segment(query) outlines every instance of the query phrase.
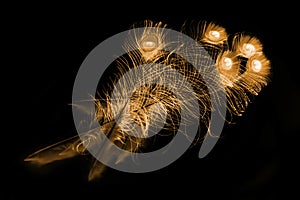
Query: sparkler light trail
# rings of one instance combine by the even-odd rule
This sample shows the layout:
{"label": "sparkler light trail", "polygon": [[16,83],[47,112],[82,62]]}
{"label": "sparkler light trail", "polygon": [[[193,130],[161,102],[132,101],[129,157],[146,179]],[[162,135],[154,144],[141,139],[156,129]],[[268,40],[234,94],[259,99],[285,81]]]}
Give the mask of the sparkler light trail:
{"label": "sparkler light trail", "polygon": [[[141,25],[134,25],[129,31],[128,37],[121,45],[126,53],[116,58],[109,66],[99,81],[96,94],[92,94],[90,99],[86,99],[87,102],[93,102],[95,113],[88,108],[79,103],[73,102],[72,106],[86,114],[86,120],[80,124],[82,130],[80,134],[39,150],[28,156],[25,160],[34,164],[43,165],[57,161],[81,155],[87,156],[91,154],[90,149],[96,149],[97,155],[93,154],[95,160],[88,177],[89,181],[101,177],[106,167],[105,162],[114,162],[114,164],[122,164],[129,156],[134,161],[139,154],[155,151],[165,145],[171,143],[175,135],[181,135],[194,144],[199,144],[209,135],[213,136],[214,132],[211,128],[211,118],[213,112],[218,112],[218,108],[213,105],[222,104],[222,100],[218,95],[224,89],[228,114],[240,116],[244,113],[252,98],[260,93],[263,87],[268,84],[271,67],[270,62],[263,51],[263,46],[259,39],[253,35],[242,33],[228,34],[225,28],[215,23],[204,21],[192,27],[185,24],[180,31],[194,40],[201,48],[200,50],[187,43],[179,37],[170,41],[166,24],[147,20]],[[186,129],[181,128],[195,126],[198,130],[196,138]],[[116,153],[114,146],[125,151],[122,153]],[[136,32],[138,27],[143,27],[143,33]],[[109,144],[103,142],[105,138],[109,140]],[[100,162],[98,157],[102,157],[104,163]],[[227,117],[220,112],[225,121]],[[201,66],[201,71],[194,66]],[[101,130],[96,127],[100,124]],[[100,135],[99,131],[105,133]],[[199,121],[200,125],[194,122]]]}

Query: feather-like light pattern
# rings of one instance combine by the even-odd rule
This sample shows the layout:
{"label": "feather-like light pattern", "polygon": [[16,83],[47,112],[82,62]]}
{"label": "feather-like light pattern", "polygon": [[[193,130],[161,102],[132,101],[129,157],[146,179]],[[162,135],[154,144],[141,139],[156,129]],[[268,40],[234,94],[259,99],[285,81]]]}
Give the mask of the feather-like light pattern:
{"label": "feather-like light pattern", "polygon": [[[146,27],[141,36],[135,35],[124,42],[124,49],[136,49],[117,59],[113,66],[115,70],[113,75],[97,95],[91,99],[95,103],[97,118],[87,125],[89,129],[81,139],[77,136],[68,139],[40,150],[28,156],[25,160],[41,165],[76,156],[88,154],[87,147],[102,144],[96,129],[92,128],[95,124],[99,123],[103,132],[117,146],[130,152],[139,152],[152,150],[157,141],[178,134],[184,134],[189,137],[188,133],[177,133],[180,122],[185,118],[187,123],[192,118],[199,119],[208,132],[211,109],[210,95],[214,95],[214,91],[209,95],[206,83],[203,79],[203,73],[212,80],[212,84],[222,84],[226,92],[228,110],[230,114],[239,116],[246,110],[252,95],[256,95],[268,84],[271,67],[270,62],[264,54],[262,44],[256,37],[240,33],[229,35],[224,27],[205,21],[192,28],[186,27],[191,31],[189,35],[199,43],[209,53],[210,59],[205,59],[204,55],[194,54],[192,49],[179,43],[177,48],[185,48],[180,52],[186,52],[185,56],[179,56],[175,52],[165,51],[168,44],[165,39],[167,30],[164,30],[167,26],[161,22],[155,23],[147,19],[141,27]],[[202,66],[214,65],[220,74],[220,78],[210,75],[210,71],[198,71],[184,58],[193,57]],[[106,167],[95,159],[87,179],[91,180],[101,177]],[[183,91],[193,94],[197,99],[199,108],[194,108],[191,100],[182,98],[178,88]],[[187,87],[182,79],[178,79],[178,72],[193,87]],[[186,116],[181,116],[181,108],[186,108],[190,113]],[[110,146],[101,153],[106,153],[109,160],[110,154]],[[79,107],[88,116],[90,112],[83,107]],[[119,155],[117,162],[122,162],[123,155]],[[165,83],[170,81],[174,84],[166,87]],[[202,139],[203,133],[196,140]],[[166,67],[158,67],[158,64]]]}

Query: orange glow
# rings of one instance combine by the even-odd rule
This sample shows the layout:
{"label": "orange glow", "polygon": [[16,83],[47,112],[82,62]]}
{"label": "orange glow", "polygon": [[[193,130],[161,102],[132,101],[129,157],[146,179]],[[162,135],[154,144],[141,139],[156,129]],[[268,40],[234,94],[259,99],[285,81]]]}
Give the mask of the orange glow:
{"label": "orange glow", "polygon": [[222,27],[214,23],[205,23],[205,24],[202,31],[202,42],[208,43],[210,44],[219,45],[223,43],[227,40],[227,34],[225,28]]}
{"label": "orange glow", "polygon": [[220,72],[220,77],[221,75],[222,82],[224,85],[232,87],[234,82],[238,80],[240,66],[240,62],[238,58],[237,54],[231,51],[224,51],[223,53],[219,54],[217,58],[216,63]]}
{"label": "orange glow", "polygon": [[263,49],[262,45],[258,38],[249,35],[241,34],[237,34],[234,39],[233,47],[239,55],[240,55],[246,58],[250,58],[252,56],[256,54],[261,54]]}

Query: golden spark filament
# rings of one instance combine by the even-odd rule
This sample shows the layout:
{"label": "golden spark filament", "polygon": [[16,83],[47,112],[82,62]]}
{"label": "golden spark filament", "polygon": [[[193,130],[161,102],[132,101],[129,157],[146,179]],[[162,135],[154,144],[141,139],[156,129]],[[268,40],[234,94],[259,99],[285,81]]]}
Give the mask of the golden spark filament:
{"label": "golden spark filament", "polygon": [[242,52],[244,56],[248,58],[252,56],[256,53],[256,49],[255,49],[254,45],[247,43],[243,45]]}
{"label": "golden spark filament", "polygon": [[[201,29],[202,34],[201,39],[203,42],[212,44],[217,45],[221,44],[227,40],[227,34],[225,28],[223,28],[223,27],[213,23],[204,23],[203,27]],[[198,32],[197,34],[199,34]]]}
{"label": "golden spark filament", "polygon": [[240,62],[238,57],[236,53],[228,50],[229,51],[223,51],[225,52],[219,54],[216,60],[216,64],[217,64],[221,77],[221,82],[226,86],[233,87],[233,83],[237,81],[239,78]]}
{"label": "golden spark filament", "polygon": [[219,39],[220,37],[220,32],[216,31],[210,31],[209,34],[210,38],[209,39],[213,41],[215,41]]}
{"label": "golden spark filament", "polygon": [[236,34],[233,41],[233,49],[237,51],[240,55],[246,58],[250,58],[252,56],[256,54],[262,54],[263,47],[259,39],[253,36],[242,34]]}
{"label": "golden spark filament", "polygon": [[253,60],[252,63],[252,67],[253,71],[258,72],[261,70],[262,66],[261,62],[258,60]]}
{"label": "golden spark filament", "polygon": [[223,59],[224,64],[222,66],[224,69],[229,70],[231,69],[232,65],[232,60],[229,58],[227,57]]}
{"label": "golden spark filament", "polygon": [[158,44],[157,44],[158,42],[156,37],[154,36],[148,36],[142,40],[141,45],[142,50],[146,52],[152,51],[157,48]]}

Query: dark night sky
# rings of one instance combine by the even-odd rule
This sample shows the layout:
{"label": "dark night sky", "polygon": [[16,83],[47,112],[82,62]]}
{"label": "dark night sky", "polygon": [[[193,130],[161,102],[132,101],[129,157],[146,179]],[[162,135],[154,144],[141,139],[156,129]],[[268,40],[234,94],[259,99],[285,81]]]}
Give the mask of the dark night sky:
{"label": "dark night sky", "polygon": [[[294,194],[296,178],[296,154],[299,130],[298,115],[300,98],[298,74],[296,72],[298,54],[291,49],[299,44],[298,37],[293,33],[294,21],[292,14],[283,16],[278,11],[268,14],[256,12],[255,16],[239,11],[216,15],[209,12],[198,14],[193,6],[180,9],[169,9],[161,11],[134,12],[130,11],[119,12],[113,7],[94,9],[90,13],[88,8],[78,10],[54,8],[42,5],[40,9],[16,11],[7,15],[15,18],[8,22],[7,34],[12,38],[9,53],[12,72],[11,81],[20,81],[13,90],[13,97],[17,96],[14,106],[17,110],[17,118],[8,136],[14,146],[9,152],[9,162],[4,162],[10,175],[5,184],[4,193],[11,199],[38,199],[62,197],[74,198],[83,197],[124,196],[135,198],[151,197],[156,197],[161,192],[166,196],[170,194],[185,194],[190,197],[194,195],[200,197],[219,197],[233,199],[281,199],[278,195],[288,196]],[[145,19],[160,20],[177,29],[186,20],[212,20],[224,26],[229,33],[246,31],[258,36],[264,45],[265,52],[272,64],[272,81],[251,104],[244,116],[236,119],[237,124],[226,125],[222,133],[222,137],[209,155],[202,160],[197,157],[198,149],[192,150],[169,166],[158,171],[144,174],[130,174],[109,170],[103,179],[90,183],[86,181],[90,163],[88,159],[76,158],[41,168],[34,168],[22,161],[29,154],[43,146],[76,134],[70,107],[73,83],[78,69],[89,52],[102,41],[111,36],[129,28],[131,24]],[[107,9],[107,15],[102,11]]]}

